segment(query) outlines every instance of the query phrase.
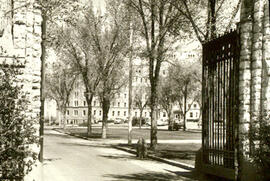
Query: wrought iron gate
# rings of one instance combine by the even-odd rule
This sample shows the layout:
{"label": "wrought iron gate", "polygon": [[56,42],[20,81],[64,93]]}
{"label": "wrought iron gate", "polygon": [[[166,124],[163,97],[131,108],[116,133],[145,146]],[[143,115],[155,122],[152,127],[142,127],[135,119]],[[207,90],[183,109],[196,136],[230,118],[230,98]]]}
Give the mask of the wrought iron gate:
{"label": "wrought iron gate", "polygon": [[232,174],[235,167],[235,150],[236,142],[235,144],[236,136],[236,124],[238,124],[238,91],[239,57],[240,52],[239,39],[239,35],[236,30],[204,44],[203,47],[203,90],[202,95],[203,107],[202,118],[203,122],[202,126],[203,132],[202,144],[203,152],[203,164],[213,167],[219,167],[223,169],[227,168],[232,170]]}

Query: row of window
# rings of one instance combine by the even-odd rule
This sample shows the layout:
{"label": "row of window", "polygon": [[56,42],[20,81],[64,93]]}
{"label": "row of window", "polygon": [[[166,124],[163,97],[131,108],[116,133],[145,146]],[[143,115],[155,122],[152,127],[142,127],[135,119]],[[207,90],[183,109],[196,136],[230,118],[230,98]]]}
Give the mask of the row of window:
{"label": "row of window", "polygon": [[[112,111],[112,116],[121,116],[121,111]],[[74,116],[78,116],[79,115],[79,111],[77,110],[73,110],[73,114]],[[150,112],[144,112],[144,115],[142,116],[147,117],[147,113],[150,118]],[[136,117],[140,116],[139,115],[139,114],[136,110],[134,113],[135,118]],[[97,114],[97,110],[93,110],[93,115],[96,116]],[[123,111],[123,116],[127,116],[127,111]],[[83,116],[86,116],[86,110],[83,110]],[[163,117],[166,117],[167,113],[166,115],[166,112],[161,113],[163,114]],[[99,114],[100,117],[102,115],[102,111],[100,109]],[[70,115],[70,111],[68,109],[67,111],[67,115]]]}
{"label": "row of window", "polygon": [[[112,116],[121,116],[121,111],[112,111]],[[79,112],[78,110],[74,110],[73,114],[74,116],[78,116]],[[189,115],[190,118],[193,118],[194,115],[193,112],[190,112]],[[147,113],[148,113],[148,114],[150,118],[150,112],[145,112],[144,111],[144,116],[147,117]],[[96,116],[97,114],[97,110],[93,110],[93,115]],[[123,116],[127,116],[127,111],[123,111]],[[86,116],[86,110],[83,110],[83,116]],[[161,113],[163,114],[163,117],[166,117],[167,116],[166,112]],[[99,116],[101,116],[102,115],[102,111],[100,110],[99,112]],[[134,115],[136,117],[138,116],[138,112],[135,112]],[[67,111],[67,115],[70,115],[70,111],[68,109]],[[197,113],[196,111],[196,117],[195,115],[196,119],[199,115],[198,111]]]}
{"label": "row of window", "polygon": [[[137,68],[136,73],[140,73],[139,74],[142,72],[140,71],[142,70],[138,69]],[[162,72],[164,76],[166,73],[166,71],[164,70]],[[145,81],[147,81],[146,79]]]}
{"label": "row of window", "polygon": [[[74,106],[77,107],[79,106],[79,101],[77,100],[74,101]],[[99,106],[99,102],[97,101],[93,101],[93,106]],[[83,106],[87,106],[87,105],[86,101],[83,101]],[[112,101],[112,106],[115,107],[116,106],[114,101],[113,103]],[[120,104],[120,102],[118,102],[117,106],[120,107],[121,107]],[[125,101],[124,106],[125,107],[127,107],[127,103]],[[68,106],[70,105],[69,103]],[[146,97],[147,99],[147,96]]]}

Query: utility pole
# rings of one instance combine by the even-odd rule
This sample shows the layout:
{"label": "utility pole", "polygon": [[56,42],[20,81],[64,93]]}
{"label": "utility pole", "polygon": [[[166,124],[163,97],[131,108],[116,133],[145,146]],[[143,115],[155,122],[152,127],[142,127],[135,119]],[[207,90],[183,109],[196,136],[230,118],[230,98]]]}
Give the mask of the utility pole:
{"label": "utility pole", "polygon": [[133,67],[132,63],[133,45],[133,29],[131,19],[131,11],[129,11],[130,21],[130,46],[129,63],[129,99],[128,116],[129,114],[128,121],[128,144],[131,145],[132,143],[132,115],[133,109],[132,92],[132,87],[133,71],[132,72]]}

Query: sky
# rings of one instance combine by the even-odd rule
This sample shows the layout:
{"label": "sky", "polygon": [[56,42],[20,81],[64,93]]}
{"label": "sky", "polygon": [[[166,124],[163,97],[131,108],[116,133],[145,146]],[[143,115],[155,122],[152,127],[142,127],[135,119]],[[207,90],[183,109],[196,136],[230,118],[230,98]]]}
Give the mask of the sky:
{"label": "sky", "polygon": [[101,8],[101,11],[104,11],[105,7],[105,0],[92,0],[93,4],[96,8],[100,8],[99,7]]}

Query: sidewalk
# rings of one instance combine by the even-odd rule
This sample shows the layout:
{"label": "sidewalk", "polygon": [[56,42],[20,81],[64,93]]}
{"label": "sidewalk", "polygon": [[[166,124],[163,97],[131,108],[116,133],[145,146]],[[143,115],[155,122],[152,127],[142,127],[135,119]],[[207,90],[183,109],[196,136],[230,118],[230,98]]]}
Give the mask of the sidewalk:
{"label": "sidewalk", "polygon": [[[127,140],[119,139],[121,140],[113,139],[101,139],[89,138],[82,136],[78,134],[68,133],[70,132],[64,132],[63,130],[55,129],[54,130],[56,131],[83,139],[87,140],[92,143],[98,145],[110,145],[114,148],[124,151],[134,154],[136,154],[136,149],[135,151],[134,145],[136,145],[137,141],[138,140],[134,139],[132,141],[133,148],[129,146],[127,146]],[[155,155],[156,154],[150,153],[148,157],[148,158],[165,163],[175,166],[183,168],[191,171],[194,170],[194,165],[181,162],[170,159],[163,158]],[[163,144],[201,144],[201,140],[158,140],[158,143]],[[150,140],[146,140],[147,143],[150,143]]]}

